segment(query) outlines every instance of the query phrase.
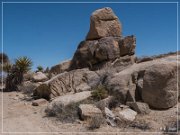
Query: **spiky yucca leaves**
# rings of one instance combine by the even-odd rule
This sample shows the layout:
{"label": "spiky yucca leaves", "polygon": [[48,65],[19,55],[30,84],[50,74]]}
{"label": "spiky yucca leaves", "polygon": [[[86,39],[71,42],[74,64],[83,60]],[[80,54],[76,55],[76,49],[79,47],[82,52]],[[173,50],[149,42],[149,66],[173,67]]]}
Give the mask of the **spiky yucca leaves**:
{"label": "spiky yucca leaves", "polygon": [[9,91],[17,90],[17,85],[21,84],[22,83],[24,78],[23,79],[23,75],[31,69],[32,63],[31,59],[30,59],[25,56],[23,57],[19,57],[19,58],[15,60],[15,63],[10,71],[9,75],[7,76],[6,83],[6,90]]}
{"label": "spiky yucca leaves", "polygon": [[22,72],[23,74],[27,72],[31,69],[32,63],[31,59],[27,58],[29,57],[24,56],[23,57],[19,57],[19,58],[15,60],[15,65],[18,69],[18,70]]}

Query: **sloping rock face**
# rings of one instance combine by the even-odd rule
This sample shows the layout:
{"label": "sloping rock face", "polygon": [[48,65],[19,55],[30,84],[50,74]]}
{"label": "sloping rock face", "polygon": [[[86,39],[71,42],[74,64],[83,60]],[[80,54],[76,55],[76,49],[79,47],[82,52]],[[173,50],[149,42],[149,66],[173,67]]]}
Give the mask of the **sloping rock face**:
{"label": "sloping rock face", "polygon": [[62,73],[69,70],[69,68],[71,64],[71,60],[66,60],[68,61],[65,61],[52,67],[51,66],[50,73],[52,76],[55,75]]}
{"label": "sloping rock face", "polygon": [[111,8],[105,7],[107,8],[99,9],[93,12],[91,16],[90,29],[88,34],[87,35],[86,40],[90,40],[99,39],[103,37],[109,37],[111,36],[116,37],[120,37],[121,35],[121,25],[119,21],[117,16],[114,13]]}
{"label": "sloping rock face", "polygon": [[97,65],[98,63],[98,65],[104,62],[106,63],[109,61],[113,61],[116,59],[120,59],[121,57],[128,56],[133,56],[135,53],[136,42],[136,38],[133,36],[122,37],[121,32],[121,25],[119,21],[117,16],[114,13],[111,8],[103,8],[98,10],[97,10],[92,14],[91,19],[90,29],[85,41],[82,41],[79,45],[76,51],[72,60],[71,67],[70,69],[74,69],[81,68],[89,67],[91,69]]}
{"label": "sloping rock face", "polygon": [[68,93],[75,93],[90,90],[90,89],[95,87],[99,84],[100,80],[100,76],[93,71],[89,71],[88,69],[78,69],[69,72],[65,72],[56,76],[45,82],[35,89],[34,94],[35,97],[42,98],[50,99],[55,97],[64,95]]}

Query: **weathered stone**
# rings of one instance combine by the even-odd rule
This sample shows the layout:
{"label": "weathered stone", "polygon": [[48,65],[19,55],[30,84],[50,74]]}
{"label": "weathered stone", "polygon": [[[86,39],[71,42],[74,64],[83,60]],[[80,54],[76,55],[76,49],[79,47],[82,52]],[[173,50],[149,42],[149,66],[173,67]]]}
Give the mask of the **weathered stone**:
{"label": "weathered stone", "polygon": [[143,80],[143,84],[142,97],[143,101],[147,103],[152,107],[159,109],[164,109],[169,108],[177,104],[177,81],[176,77],[177,71],[177,67],[176,63],[158,63],[151,66],[145,71]]}
{"label": "weathered stone", "polygon": [[137,112],[134,111],[128,108],[126,109],[124,109],[120,111],[119,110],[118,117],[126,121],[134,121],[135,117],[136,119]]}
{"label": "weathered stone", "polygon": [[51,66],[50,72],[51,74],[56,75],[64,72],[69,70],[71,64],[71,60],[66,60],[68,61],[65,61],[59,64],[52,67]]}
{"label": "weathered stone", "polygon": [[68,93],[75,93],[89,90],[95,87],[99,84],[100,78],[96,73],[87,69],[79,69],[75,70],[68,72],[61,73],[40,85],[34,92],[34,96],[36,96],[40,98],[44,98],[48,99],[64,95]]}
{"label": "weathered stone", "polygon": [[127,99],[127,95],[129,91],[134,91],[135,93],[135,84],[132,83],[131,73],[130,75],[129,72],[120,73],[122,72],[118,73],[117,73],[112,76],[113,77],[108,77],[106,80],[105,84],[107,88],[109,91],[109,93],[118,99],[119,99],[120,103],[125,103]]}
{"label": "weathered stone", "polygon": [[97,59],[99,61],[109,60],[113,60],[119,57],[120,57],[120,52],[118,42],[112,37],[108,37],[104,38],[101,38],[98,43],[97,45],[97,49],[95,51],[95,59]]}
{"label": "weathered stone", "polygon": [[140,102],[127,102],[126,104],[135,111],[141,114],[149,114],[150,112],[150,110],[148,104]]}
{"label": "weathered stone", "polygon": [[35,73],[34,72],[30,72],[30,71],[26,73],[23,75],[24,82],[25,81],[31,81],[32,78]]}
{"label": "weathered stone", "polygon": [[105,107],[109,107],[109,104],[113,98],[112,96],[108,96],[108,97],[97,102],[95,104],[100,110],[104,111]]}
{"label": "weathered stone", "polygon": [[34,100],[32,103],[33,106],[38,106],[43,105],[48,103],[47,100],[43,99],[36,99],[38,100]]}
{"label": "weathered stone", "polygon": [[[135,64],[127,68],[120,72],[107,77],[105,81],[105,84],[110,94],[118,98],[121,103],[125,103],[127,101],[140,101],[144,95],[143,101],[152,107],[161,109],[163,108],[167,108],[176,104],[177,92],[177,82],[176,63],[172,61],[156,60],[152,61],[142,63],[136,64]],[[137,73],[136,77],[132,74]],[[147,91],[144,87],[145,85],[147,89]],[[130,96],[132,98],[126,97],[130,95]],[[146,83],[143,82],[146,80]],[[160,66],[155,66],[158,65]],[[143,88],[142,87],[143,84]]]}
{"label": "weathered stone", "polygon": [[118,42],[116,38],[112,37],[107,37],[97,40],[87,41],[83,41],[79,44],[78,48],[75,53],[72,60],[71,69],[74,69],[88,67],[92,68],[92,66],[99,63],[104,61],[113,60],[120,57],[120,52]]}
{"label": "weathered stone", "polygon": [[67,106],[78,103],[79,102],[86,99],[91,96],[91,92],[89,91],[83,91],[85,92],[75,93],[77,94],[72,94],[61,96],[58,97],[53,100],[48,106],[45,111],[45,112],[49,114],[56,115],[66,109]]}
{"label": "weathered stone", "polygon": [[105,106],[105,111],[106,117],[108,117],[112,119],[115,119],[115,116],[111,110],[110,110],[106,107]]}
{"label": "weathered stone", "polygon": [[36,72],[38,73],[33,74],[32,79],[34,82],[43,82],[48,80],[48,78],[45,74],[41,72]]}
{"label": "weathered stone", "polygon": [[80,104],[79,107],[79,111],[80,117],[82,120],[86,120],[93,117],[98,115],[101,116],[102,116],[102,114],[101,110],[96,107],[95,105],[91,104]]}
{"label": "weathered stone", "polygon": [[121,56],[130,55],[134,55],[135,53],[136,42],[136,38],[132,35],[133,36],[128,36],[123,39],[119,41],[120,50],[120,54]]}
{"label": "weathered stone", "polygon": [[88,34],[87,35],[86,40],[90,40],[99,39],[99,38],[112,36],[116,37],[120,37],[121,35],[122,30],[121,29],[121,25],[119,21],[117,16],[114,13],[111,8],[107,7],[105,8],[99,9],[93,12],[91,16],[90,29]]}

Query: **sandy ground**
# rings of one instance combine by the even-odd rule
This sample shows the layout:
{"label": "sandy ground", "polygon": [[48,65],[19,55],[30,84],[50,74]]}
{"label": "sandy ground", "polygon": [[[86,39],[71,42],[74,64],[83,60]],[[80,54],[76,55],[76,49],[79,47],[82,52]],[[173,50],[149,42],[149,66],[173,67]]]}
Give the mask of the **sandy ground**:
{"label": "sandy ground", "polygon": [[[0,110],[1,118],[1,122],[2,120],[2,112],[3,112],[3,130],[4,134],[12,135],[14,131],[15,133],[25,135],[29,133],[27,132],[31,132],[31,134],[41,133],[42,134],[50,134],[48,135],[57,134],[52,132],[61,132],[61,134],[93,134],[91,133],[86,133],[89,132],[93,132],[96,134],[109,134],[124,134],[127,132],[132,132],[128,134],[134,134],[138,135],[142,132],[162,132],[162,130],[166,125],[171,123],[172,121],[176,121],[177,117],[177,106],[174,107],[168,110],[160,111],[154,110],[148,115],[143,115],[145,116],[139,115],[137,116],[136,121],[142,124],[147,123],[148,123],[150,129],[145,130],[145,131],[136,127],[136,128],[132,127],[124,128],[114,128],[107,125],[102,125],[101,128],[91,131],[93,130],[88,130],[87,127],[86,123],[85,123],[78,121],[74,123],[63,123],[63,124],[55,118],[51,117],[46,117],[44,110],[46,106],[47,105],[37,106],[32,106],[32,101],[28,101],[28,98],[24,98],[23,94],[19,92],[6,92],[2,93],[2,91],[1,94],[0,101],[2,101],[2,94],[3,94],[3,111],[1,111]],[[159,133],[147,133],[150,134],[161,134]],[[0,108],[2,109],[2,102]],[[138,133],[132,133],[134,132],[140,132]],[[1,123],[1,128],[2,126],[2,121]],[[62,132],[66,132],[67,133],[62,133]],[[43,133],[46,132],[48,133]],[[74,133],[69,133],[72,132]],[[82,133],[77,133],[80,132]]]}

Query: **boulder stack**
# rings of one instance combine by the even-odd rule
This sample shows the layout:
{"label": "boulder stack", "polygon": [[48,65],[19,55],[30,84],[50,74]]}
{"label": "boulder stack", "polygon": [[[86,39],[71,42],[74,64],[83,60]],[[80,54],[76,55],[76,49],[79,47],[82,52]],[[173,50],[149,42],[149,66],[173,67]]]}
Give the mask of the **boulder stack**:
{"label": "boulder stack", "polygon": [[91,16],[90,23],[90,29],[86,37],[86,40],[81,42],[80,43],[76,51],[72,60],[71,67],[71,69],[74,69],[87,67],[91,68],[96,65],[100,63],[111,61],[127,55],[130,56],[134,55],[135,53],[136,42],[136,38],[133,36],[122,37],[122,29],[121,24],[118,18],[114,13],[111,8],[106,7],[106,8],[99,9],[93,12]]}

